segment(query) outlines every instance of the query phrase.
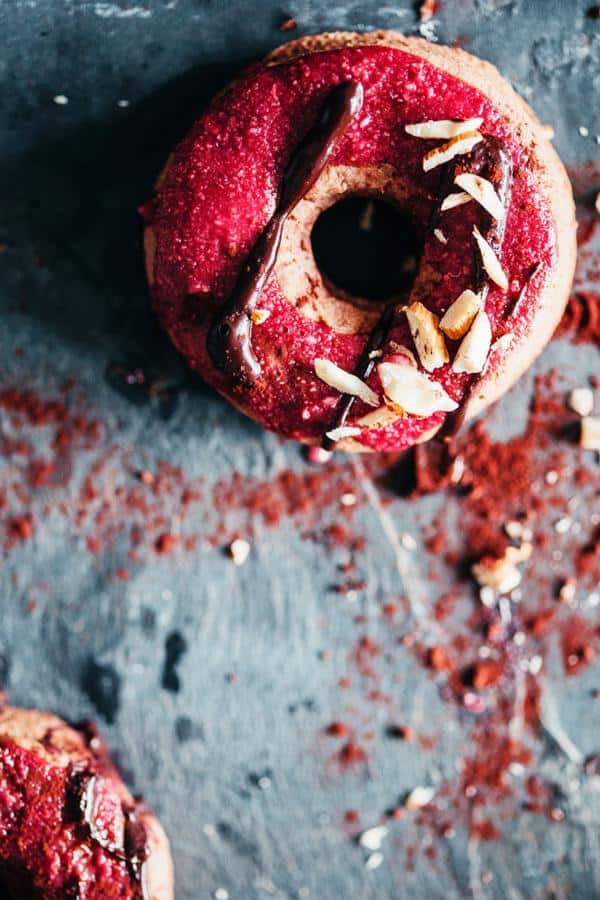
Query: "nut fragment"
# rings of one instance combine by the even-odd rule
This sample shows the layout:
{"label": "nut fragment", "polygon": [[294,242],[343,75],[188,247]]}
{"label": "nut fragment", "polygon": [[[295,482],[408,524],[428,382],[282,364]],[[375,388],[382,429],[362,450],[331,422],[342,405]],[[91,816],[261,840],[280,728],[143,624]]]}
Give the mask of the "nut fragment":
{"label": "nut fragment", "polygon": [[503,557],[491,560],[485,559],[471,566],[471,572],[480,586],[490,588],[501,594],[509,593],[520,584],[522,575],[516,565],[530,558],[533,548],[532,543],[524,542],[518,547],[508,546]]}
{"label": "nut fragment", "polygon": [[587,416],[582,418],[581,423],[580,444],[584,449],[600,451],[600,417]]}
{"label": "nut fragment", "polygon": [[473,198],[470,194],[464,191],[447,194],[442,203],[440,209],[443,212],[465,204],[471,202]]}
{"label": "nut fragment", "polygon": [[249,555],[251,547],[249,543],[243,539],[237,538],[232,541],[229,547],[229,554],[235,566],[242,566],[246,561]]}
{"label": "nut fragment", "polygon": [[450,360],[444,337],[439,328],[439,318],[419,301],[415,301],[405,310],[412,337],[420,360],[424,368],[430,372],[442,366]]}
{"label": "nut fragment", "polygon": [[497,220],[501,219],[504,214],[504,209],[499,197],[491,182],[481,176],[471,173],[462,173],[455,178],[454,183],[459,187],[469,194],[492,216]]}
{"label": "nut fragment", "polygon": [[361,428],[350,426],[342,426],[327,432],[326,435],[334,443],[347,438],[358,436],[361,432]]}
{"label": "nut fragment", "polygon": [[481,234],[475,225],[473,229],[473,234],[477,242],[481,255],[483,265],[488,275],[493,282],[505,292],[508,288],[508,280],[494,251],[488,242]]}
{"label": "nut fragment", "polygon": [[452,340],[456,340],[464,336],[470,327],[481,305],[481,295],[474,293],[472,290],[468,289],[461,293],[459,297],[454,301],[446,311],[439,324],[440,329]]}
{"label": "nut fragment", "polygon": [[511,331],[500,336],[492,345],[490,349],[490,353],[501,352],[505,351],[510,347],[514,339],[514,335]]}
{"label": "nut fragment", "polygon": [[379,399],[373,390],[361,379],[341,368],[331,361],[323,358],[316,358],[314,362],[315,373],[324,382],[342,393],[357,396],[367,404],[375,407],[379,405]]}
{"label": "nut fragment", "polygon": [[358,838],[358,843],[367,850],[374,851],[380,850],[383,840],[388,833],[388,828],[384,825],[374,826],[363,831]]}
{"label": "nut fragment", "polygon": [[443,139],[447,140],[463,134],[467,132],[472,132],[478,129],[483,122],[483,118],[472,118],[463,121],[457,120],[431,120],[419,123],[410,124],[405,126],[405,131],[412,136],[425,139]]}
{"label": "nut fragment", "polygon": [[461,133],[440,146],[435,148],[427,153],[423,159],[423,170],[427,172],[440,165],[444,165],[458,155],[464,154],[470,152],[474,146],[483,140],[482,134],[475,130]]}
{"label": "nut fragment", "polygon": [[427,375],[410,365],[393,363],[381,363],[377,370],[387,399],[407,413],[421,417],[426,417],[440,411],[450,412],[456,410],[458,405],[445,391],[441,385],[429,379]]}
{"label": "nut fragment", "polygon": [[386,404],[366,414],[359,419],[356,424],[368,429],[385,427],[403,416],[403,410],[396,408],[390,408]]}
{"label": "nut fragment", "polygon": [[591,389],[584,387],[574,389],[570,394],[568,400],[568,404],[571,409],[581,417],[589,416],[592,412],[594,407],[594,396]]}
{"label": "nut fragment", "polygon": [[460,344],[452,366],[453,371],[457,373],[479,373],[483,371],[487,360],[491,344],[492,336],[491,324],[487,315],[484,310],[480,310],[475,317],[470,329]]}
{"label": "nut fragment", "polygon": [[417,786],[408,793],[404,799],[404,806],[409,809],[420,809],[432,802],[435,792],[434,787],[424,786]]}
{"label": "nut fragment", "polygon": [[447,244],[447,239],[445,235],[441,229],[437,228],[433,229],[433,233],[437,240],[444,245]]}
{"label": "nut fragment", "polygon": [[255,309],[251,314],[250,318],[254,325],[259,325],[264,323],[268,319],[271,314],[270,310],[264,309]]}

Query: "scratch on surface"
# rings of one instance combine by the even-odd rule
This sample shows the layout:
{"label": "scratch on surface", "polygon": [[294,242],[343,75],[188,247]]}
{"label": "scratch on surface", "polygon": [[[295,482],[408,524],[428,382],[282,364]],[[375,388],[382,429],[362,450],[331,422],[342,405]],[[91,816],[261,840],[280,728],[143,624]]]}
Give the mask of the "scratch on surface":
{"label": "scratch on surface", "polygon": [[122,7],[115,3],[98,2],[94,4],[94,14],[102,18],[139,18],[146,19],[152,17],[152,11],[144,7],[140,6]]}
{"label": "scratch on surface", "polygon": [[402,540],[391,515],[382,502],[376,487],[366,471],[363,462],[354,460],[352,464],[370,506],[376,515],[382,530],[394,554],[396,568],[400,577],[409,602],[411,611],[418,624],[430,632],[435,632],[438,637],[441,633],[439,627],[434,619],[428,615],[427,609],[420,596],[421,592],[419,586],[420,576],[416,568],[411,564],[410,553],[403,545]]}
{"label": "scratch on surface", "polygon": [[583,762],[584,756],[580,749],[576,746],[564,729],[561,721],[558,709],[550,692],[545,692],[542,702],[540,719],[543,729],[567,758],[573,763],[579,765]]}
{"label": "scratch on surface", "polygon": [[481,883],[481,864],[479,850],[479,841],[473,838],[469,838],[467,849],[469,886],[470,893],[473,900],[484,900],[485,895]]}

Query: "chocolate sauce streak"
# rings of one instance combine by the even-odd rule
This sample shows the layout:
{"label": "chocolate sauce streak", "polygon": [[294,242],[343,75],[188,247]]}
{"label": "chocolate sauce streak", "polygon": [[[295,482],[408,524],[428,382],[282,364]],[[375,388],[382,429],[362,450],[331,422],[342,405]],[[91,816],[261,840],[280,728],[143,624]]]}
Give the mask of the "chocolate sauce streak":
{"label": "chocolate sauce streak", "polygon": [[[503,205],[504,215],[499,222],[483,209],[481,210],[487,221],[481,232],[498,255],[503,243],[512,182],[512,162],[504,143],[492,136],[488,136],[469,153],[456,158],[445,166],[439,190],[439,199],[435,206],[428,225],[428,236],[430,240],[435,228],[439,227],[442,212],[441,207],[444,198],[455,189],[454,181],[457,176],[466,172],[482,175],[493,184]],[[395,314],[400,308],[394,302],[385,307],[375,327],[371,333],[354,371],[356,376],[364,381],[371,374],[379,352],[385,343],[395,320]],[[338,403],[334,417],[326,431],[331,431],[343,426],[347,420],[356,397],[352,395],[343,395]],[[489,290],[489,281],[478,251],[475,252],[475,276],[473,290],[482,294],[482,308],[484,308]],[[468,399],[475,387],[471,383],[459,410],[447,416],[443,428],[444,435],[454,434],[462,424]],[[336,443],[325,434],[321,444],[324,450],[332,450]]]}
{"label": "chocolate sauce streak", "polygon": [[[460,158],[454,176],[466,172],[480,175],[492,183],[501,202],[504,213],[501,219],[497,220],[483,209],[482,213],[487,219],[486,226],[481,232],[499,258],[502,248],[510,204],[513,176],[512,160],[504,143],[496,137],[488,136],[485,140],[475,147],[468,156]],[[464,423],[469,402],[481,380],[481,375],[473,374],[470,378],[459,408],[447,416],[438,436],[444,439],[451,439],[460,429]],[[478,248],[474,248],[475,260],[475,278],[473,292],[481,294],[481,309],[485,309],[490,283],[488,275],[484,268]]]}
{"label": "chocolate sauce streak", "polygon": [[[113,768],[105,745],[93,723],[85,721],[77,726],[98,763],[93,763],[91,768],[85,764],[72,764],[67,788],[65,812],[68,820],[81,824],[92,840],[113,857],[125,863],[131,877],[140,887],[142,900],[147,900],[148,896],[145,874],[145,864],[149,855],[149,847],[146,827],[140,814],[144,808],[143,802],[137,799],[130,803],[122,802],[122,809],[124,824],[122,839],[118,842],[111,840],[103,826],[99,824],[98,807],[100,799],[100,785],[103,779],[102,772]],[[99,770],[95,772],[95,764]]]}
{"label": "chocolate sauce streak", "polygon": [[260,375],[261,369],[251,347],[252,314],[276,263],[285,222],[297,204],[310,190],[327,164],[339,138],[361,109],[363,102],[363,88],[359,82],[347,81],[333,88],[327,97],[312,128],[294,152],[285,170],[275,212],[254,246],[239,276],[232,294],[219,312],[208,333],[207,346],[209,354],[215,366],[235,379],[253,384]]}

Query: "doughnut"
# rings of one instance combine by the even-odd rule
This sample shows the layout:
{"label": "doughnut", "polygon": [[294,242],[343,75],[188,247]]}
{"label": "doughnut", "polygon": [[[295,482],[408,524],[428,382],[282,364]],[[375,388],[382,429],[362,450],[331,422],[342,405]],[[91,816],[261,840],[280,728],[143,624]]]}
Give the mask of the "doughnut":
{"label": "doughnut", "polygon": [[[302,38],[284,45],[245,71],[217,97],[168,159],[149,201],[142,207],[146,271],[155,310],[172,341],[196,371],[243,413],[285,438],[347,451],[402,451],[439,433],[447,436],[506,392],[548,343],[566,304],[575,266],[575,222],[572,192],[564,169],[534,114],[491,65],[462,51],[385,31],[371,34],[333,33]],[[397,232],[398,259],[404,259],[409,243],[416,247],[409,282],[385,298],[358,297],[335,284],[317,265],[312,239],[321,216],[341,201],[352,197],[389,204],[410,224]]]}
{"label": "doughnut", "polygon": [[104,743],[93,725],[71,726],[50,713],[4,706],[0,710],[0,895],[4,898],[47,900],[112,900],[173,900],[173,871],[168,841],[158,821],[143,804],[129,793],[109,758]]}

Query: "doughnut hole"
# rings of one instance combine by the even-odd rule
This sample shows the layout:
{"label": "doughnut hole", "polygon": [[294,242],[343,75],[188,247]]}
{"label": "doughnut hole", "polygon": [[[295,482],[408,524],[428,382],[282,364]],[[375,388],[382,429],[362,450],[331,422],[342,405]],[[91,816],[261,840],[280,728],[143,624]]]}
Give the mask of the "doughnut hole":
{"label": "doughnut hole", "polygon": [[416,274],[420,244],[415,226],[410,216],[389,201],[367,196],[355,195],[345,197],[324,211],[315,222],[311,234],[312,249],[315,262],[330,293],[363,306],[366,302],[382,303],[400,299],[409,289]]}
{"label": "doughnut hole", "polygon": [[388,164],[374,167],[332,166],[326,168],[310,191],[298,204],[286,222],[275,272],[283,297],[305,317],[325,324],[339,333],[370,333],[387,302],[404,300],[411,286],[418,266],[425,220],[422,210],[430,207],[430,200]]}

